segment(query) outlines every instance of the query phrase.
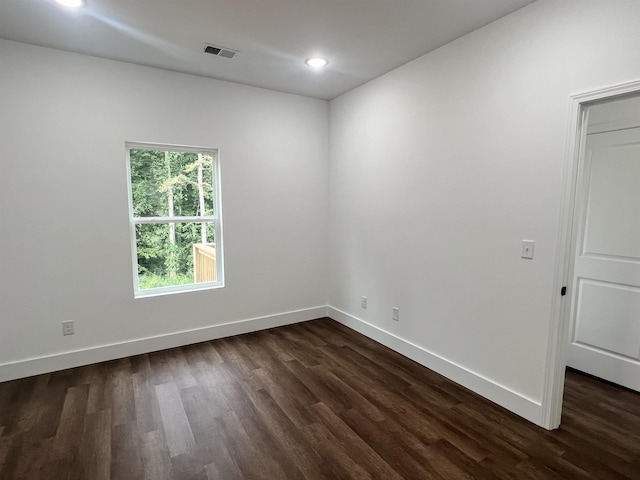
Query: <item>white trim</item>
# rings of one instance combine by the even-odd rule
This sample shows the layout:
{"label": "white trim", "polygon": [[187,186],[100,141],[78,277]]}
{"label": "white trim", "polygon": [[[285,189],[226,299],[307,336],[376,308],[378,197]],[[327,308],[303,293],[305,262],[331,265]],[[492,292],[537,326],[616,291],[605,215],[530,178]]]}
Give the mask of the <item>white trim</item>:
{"label": "white trim", "polygon": [[0,382],[106,361],[221,338],[322,318],[327,316],[327,306],[319,306],[305,309],[235,321],[226,323],[131,340],[117,343],[102,345],[84,349],[59,353],[45,356],[23,359],[18,361],[0,364]]}
{"label": "white trim", "polygon": [[[565,156],[557,248],[556,253],[556,270],[554,278],[552,308],[550,322],[542,406],[542,426],[549,429],[557,428],[560,424],[561,418],[568,337],[570,302],[563,300],[570,297],[571,287],[571,271],[573,263],[574,211],[580,153],[584,146],[588,112],[586,107],[591,103],[640,91],[640,80],[630,82],[570,96],[568,133]],[[568,294],[564,297],[560,297],[560,288],[566,285]]]}
{"label": "white trim", "polygon": [[0,364],[0,382],[72,368],[110,360],[232,336],[321,318],[328,317],[376,341],[463,386],[516,414],[536,424],[541,426],[542,408],[539,403],[500,384],[395,335],[333,307],[327,306],[319,306],[311,308],[258,317],[215,325],[87,348]]}
{"label": "white trim", "polygon": [[212,289],[223,288],[224,286],[224,281],[217,281],[215,282],[208,282],[192,283],[179,285],[175,285],[163,287],[159,287],[144,289],[138,289],[134,291],[134,298],[138,299],[151,297],[168,295],[196,291]]}
{"label": "white trim", "polygon": [[182,152],[197,153],[209,154],[213,151],[217,150],[216,148],[197,146],[182,145],[150,142],[130,141],[125,142],[127,150],[133,148],[143,149],[147,150],[156,149],[164,150],[178,153]]}
{"label": "white trim", "polygon": [[131,177],[131,169],[130,148],[129,143],[125,142],[125,159],[127,186],[128,202],[129,224],[130,246],[130,250],[132,265],[133,289],[134,294],[139,291],[139,281],[137,269],[137,247],[135,225],[131,220],[134,216],[133,211],[133,204],[132,200],[133,196]]}
{"label": "white trim", "polygon": [[171,217],[165,216],[161,216],[157,217],[133,217],[132,222],[136,224],[153,224],[176,223],[204,223],[202,222],[212,223],[216,220],[216,216],[175,216]]}
{"label": "white trim", "polygon": [[467,388],[514,413],[542,427],[542,408],[541,404],[498,383],[436,354],[369,323],[333,307],[328,306],[328,316],[341,324],[345,325],[428,368]]}
{"label": "white trim", "polygon": [[625,119],[623,120],[619,120],[596,124],[589,124],[587,130],[587,135],[610,132],[613,131],[631,129],[640,127],[640,121],[633,119],[634,120]]}

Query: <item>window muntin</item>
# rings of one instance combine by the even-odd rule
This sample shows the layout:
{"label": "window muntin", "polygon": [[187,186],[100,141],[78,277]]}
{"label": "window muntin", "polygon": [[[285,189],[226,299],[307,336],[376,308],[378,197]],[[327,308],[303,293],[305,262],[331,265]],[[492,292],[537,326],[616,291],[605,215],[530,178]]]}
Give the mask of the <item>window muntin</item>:
{"label": "window muntin", "polygon": [[135,297],[138,297],[223,286],[223,276],[221,247],[220,195],[218,153],[216,149],[139,143],[126,143],[132,253]]}

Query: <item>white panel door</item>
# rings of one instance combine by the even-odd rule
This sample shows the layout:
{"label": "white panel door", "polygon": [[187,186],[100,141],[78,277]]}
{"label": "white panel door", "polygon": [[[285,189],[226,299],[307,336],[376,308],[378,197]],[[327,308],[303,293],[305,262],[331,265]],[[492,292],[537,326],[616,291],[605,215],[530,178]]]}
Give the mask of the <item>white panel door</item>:
{"label": "white panel door", "polygon": [[573,282],[570,343],[567,362],[569,366],[627,387],[640,391],[640,127],[587,135],[585,153],[577,200],[578,230]]}

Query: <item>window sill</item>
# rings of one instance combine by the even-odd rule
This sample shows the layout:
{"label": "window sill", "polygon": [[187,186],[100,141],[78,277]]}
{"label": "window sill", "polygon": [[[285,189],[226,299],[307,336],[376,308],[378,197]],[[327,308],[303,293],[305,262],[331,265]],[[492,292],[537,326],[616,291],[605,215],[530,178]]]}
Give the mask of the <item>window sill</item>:
{"label": "window sill", "polygon": [[224,287],[224,282],[202,282],[204,283],[182,285],[170,287],[163,287],[134,291],[134,298],[145,298],[169,295],[183,293],[205,290],[217,289]]}

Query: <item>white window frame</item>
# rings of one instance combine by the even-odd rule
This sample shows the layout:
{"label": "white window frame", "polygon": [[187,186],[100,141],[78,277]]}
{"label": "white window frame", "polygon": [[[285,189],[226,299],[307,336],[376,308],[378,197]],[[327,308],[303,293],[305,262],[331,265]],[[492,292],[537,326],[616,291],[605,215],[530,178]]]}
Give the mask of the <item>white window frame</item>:
{"label": "white window frame", "polygon": [[[131,142],[125,141],[128,196],[130,230],[134,297],[141,298],[224,287],[224,275],[222,223],[220,170],[219,165],[219,149],[213,148],[142,142]],[[214,215],[192,216],[154,217],[134,217],[131,172],[130,149],[138,149],[208,154],[212,156],[212,186],[214,193]],[[214,226],[216,262],[216,281],[196,283],[146,289],[139,289],[137,245],[135,227],[139,224],[197,223],[204,222],[211,222]]]}

